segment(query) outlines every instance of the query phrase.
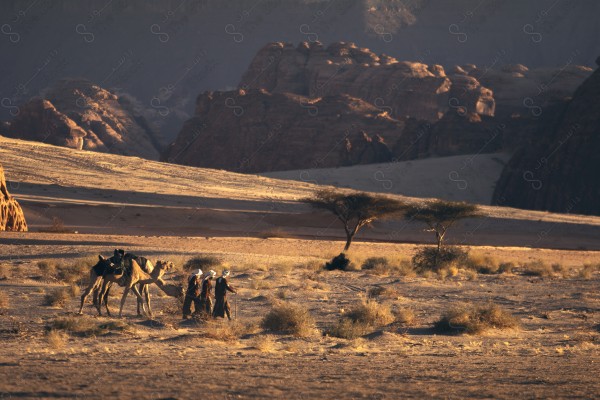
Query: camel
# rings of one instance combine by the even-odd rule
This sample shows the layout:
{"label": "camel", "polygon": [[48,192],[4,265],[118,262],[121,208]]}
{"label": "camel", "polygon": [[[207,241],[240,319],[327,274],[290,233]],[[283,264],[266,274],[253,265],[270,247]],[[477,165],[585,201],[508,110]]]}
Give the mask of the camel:
{"label": "camel", "polygon": [[[100,301],[104,300],[108,315],[107,294],[112,283],[115,282],[120,286],[124,286],[124,292],[121,301],[119,313],[119,317],[121,317],[126,298],[130,290],[135,294],[138,300],[138,305],[146,315],[151,316],[150,299],[147,286],[152,283],[156,283],[160,286],[166,283],[161,279],[165,272],[169,270],[173,267],[173,263],[159,260],[149,273],[146,273],[138,263],[135,258],[125,256],[128,264],[126,268],[119,270],[113,268],[106,271],[103,276],[103,283],[98,297]],[[146,312],[143,298],[141,292],[147,293],[146,301],[148,305],[148,312]],[[101,304],[96,304],[100,313]]]}
{"label": "camel", "polygon": [[97,293],[100,288],[103,281],[103,276],[107,270],[111,270],[115,268],[115,266],[111,260],[103,257],[102,255],[99,255],[99,259],[98,263],[91,268],[90,273],[89,285],[83,292],[81,296],[81,303],[80,307],[79,314],[82,314],[83,307],[86,299],[91,292],[94,291],[94,303],[98,309],[100,314],[100,307],[97,303]]}
{"label": "camel", "polygon": [[[167,271],[173,268],[173,263],[168,261],[160,260],[156,260],[156,266],[149,260],[144,257],[139,257],[128,253],[124,255],[125,262],[129,263],[133,260],[135,260],[143,272],[147,274],[151,277],[154,276],[154,271],[158,268],[160,272],[157,276],[156,281],[150,281],[157,284],[161,289],[165,290],[165,283],[162,279],[162,275]],[[140,317],[144,306],[143,298],[148,309],[149,315],[152,316],[152,312],[150,302],[149,285],[146,283],[138,282],[138,291],[143,297],[142,301],[138,296],[137,309],[137,313]],[[124,286],[117,276],[117,280],[114,281],[108,280],[103,287],[94,289],[103,292],[97,297],[95,293],[94,299],[99,298],[100,301],[104,302],[108,315],[110,315],[108,307],[108,301],[110,289],[112,287],[112,283],[117,282],[120,286]]]}

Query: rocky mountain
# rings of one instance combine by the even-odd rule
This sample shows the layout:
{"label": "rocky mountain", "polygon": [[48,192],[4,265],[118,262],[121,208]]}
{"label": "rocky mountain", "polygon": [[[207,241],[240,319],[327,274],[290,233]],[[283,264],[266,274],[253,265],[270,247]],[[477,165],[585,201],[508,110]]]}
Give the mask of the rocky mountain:
{"label": "rocky mountain", "polygon": [[[172,140],[185,120],[192,116],[197,94],[209,90],[229,90],[235,87],[255,53],[269,42],[321,42],[327,44],[343,41],[354,42],[379,54],[385,53],[399,59],[431,65],[442,65],[448,72],[456,65],[473,63],[484,69],[510,64],[522,64],[534,68],[561,68],[570,58],[574,64],[592,66],[600,48],[599,2],[595,0],[562,1],[550,0],[509,1],[487,0],[285,0],[205,0],[193,1],[171,0],[42,0],[2,0],[0,4],[0,25],[4,26],[0,39],[0,50],[6,62],[0,63],[0,121],[9,119],[14,108],[35,96],[51,82],[67,77],[83,77],[105,88],[131,94],[152,112],[147,116]],[[483,87],[495,89],[480,80]]]}
{"label": "rocky mountain", "polygon": [[0,165],[0,231],[26,231],[28,230],[26,221],[22,210],[18,202],[9,194],[2,165]]}
{"label": "rocky mountain", "polygon": [[144,157],[150,159],[158,159],[160,146],[155,134],[143,116],[137,115],[133,105],[127,97],[120,97],[86,80],[80,79],[64,79],[42,92],[44,97],[34,98],[18,108],[14,119],[5,123],[0,128],[0,134],[10,137],[43,142],[73,148]]}
{"label": "rocky mountain", "polygon": [[390,161],[393,156],[390,150],[398,139],[404,127],[404,122],[392,118],[384,111],[362,100],[346,95],[328,96],[317,99],[286,93],[271,93],[261,89],[240,90],[227,92],[206,92],[198,97],[195,117],[187,121],[177,139],[163,155],[162,160],[174,163],[244,172],[256,172],[362,164]]}
{"label": "rocky mountain", "polygon": [[262,88],[272,92],[286,92],[299,94],[315,98],[330,95],[345,94],[362,99],[388,112],[393,117],[411,117],[435,122],[452,107],[460,107],[467,112],[493,116],[495,106],[491,91],[481,86],[477,80],[466,75],[458,74],[448,77],[441,65],[428,65],[417,62],[399,61],[392,57],[384,54],[378,55],[366,48],[360,48],[354,43],[337,42],[325,47],[319,42],[302,42],[296,47],[289,43],[276,42],[268,44],[259,51],[243,76],[239,87],[243,89],[254,88]]}
{"label": "rocky mountain", "polygon": [[[577,89],[572,99],[560,114],[556,117],[557,121],[542,139],[528,147],[523,148],[515,154],[502,174],[494,194],[494,203],[522,208],[600,215],[600,178],[597,173],[600,169],[600,69],[599,68]],[[596,62],[600,65],[600,56]]]}

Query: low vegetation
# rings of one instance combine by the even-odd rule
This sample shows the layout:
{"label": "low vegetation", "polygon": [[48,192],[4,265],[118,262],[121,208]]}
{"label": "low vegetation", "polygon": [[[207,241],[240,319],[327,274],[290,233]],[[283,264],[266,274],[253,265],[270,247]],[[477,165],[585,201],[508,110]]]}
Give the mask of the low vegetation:
{"label": "low vegetation", "polygon": [[417,251],[413,257],[412,261],[413,265],[417,272],[421,273],[430,272],[439,272],[443,270],[456,269],[461,266],[467,264],[468,260],[468,252],[456,246],[444,246],[439,249],[435,247],[424,247]]}
{"label": "low vegetation", "polygon": [[201,269],[203,272],[220,267],[222,265],[222,261],[218,258],[214,256],[208,255],[203,255],[195,257],[188,260],[184,263],[183,268],[186,271],[191,271],[197,269]]}
{"label": "low vegetation", "polygon": [[368,271],[377,275],[389,275],[409,277],[415,276],[416,272],[412,264],[406,260],[400,260],[396,262],[391,261],[386,257],[372,257],[365,260],[361,266],[361,270]]}
{"label": "low vegetation", "polygon": [[74,336],[86,337],[103,335],[112,332],[124,332],[131,333],[135,332],[135,328],[126,322],[118,320],[105,323],[98,323],[95,319],[84,316],[80,316],[78,317],[59,317],[50,322],[47,328],[49,332],[53,330],[64,332]]}
{"label": "low vegetation", "polygon": [[80,290],[79,286],[73,284],[68,287],[56,288],[47,293],[44,297],[44,305],[48,306],[57,307],[61,307],[65,306],[67,302],[80,294]]}
{"label": "low vegetation", "polygon": [[451,308],[443,314],[440,320],[435,323],[435,329],[440,332],[449,333],[456,333],[479,334],[491,329],[510,329],[519,327],[519,320],[496,304],[490,303],[485,305],[463,305]]}
{"label": "low vegetation", "polygon": [[392,313],[389,305],[379,303],[373,300],[366,300],[354,307],[340,318],[336,325],[329,329],[328,333],[332,336],[347,339],[354,339],[358,337],[363,336],[377,328],[388,325],[395,322],[396,318]]}
{"label": "low vegetation", "polygon": [[300,337],[304,337],[309,336],[315,332],[315,323],[314,319],[306,308],[292,303],[281,303],[274,306],[262,320],[261,325],[264,330],[274,332],[294,335]]}
{"label": "low vegetation", "polygon": [[68,263],[63,263],[53,260],[45,260],[37,262],[37,266],[41,273],[43,278],[48,279],[55,279],[67,283],[73,283],[78,282],[83,283],[88,276],[91,267],[95,265],[97,261],[97,257],[82,257],[74,260]]}

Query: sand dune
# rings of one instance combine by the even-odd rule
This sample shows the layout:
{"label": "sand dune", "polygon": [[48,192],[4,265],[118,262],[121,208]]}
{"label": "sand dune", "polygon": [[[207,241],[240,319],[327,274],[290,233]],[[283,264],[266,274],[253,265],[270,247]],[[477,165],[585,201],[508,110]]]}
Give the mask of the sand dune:
{"label": "sand dune", "polygon": [[[31,229],[35,231],[49,226],[54,218],[60,218],[69,229],[84,233],[184,236],[300,237],[326,240],[342,238],[342,230],[333,216],[315,212],[299,200],[321,187],[312,183],[165,164],[136,158],[74,150],[31,142],[0,138],[0,161],[4,165],[11,192],[22,204]],[[464,221],[456,226],[452,240],[460,244],[600,250],[600,218],[595,217],[528,211],[501,207],[481,206],[486,218]],[[415,173],[415,164],[397,164],[389,176],[404,176],[409,193],[425,196],[450,191],[453,182],[444,182],[447,169],[464,164],[467,156],[427,161],[432,166],[442,166],[441,178],[435,182],[435,173]],[[417,243],[431,241],[431,234],[423,231],[423,225],[400,220],[375,223],[371,229],[360,233],[358,240]],[[491,189],[480,184],[486,178],[481,174],[492,174],[497,156],[477,156],[466,179],[476,190],[471,191],[473,201],[486,199]],[[351,185],[361,189],[374,190],[378,187],[366,177],[386,166],[362,166],[357,171],[350,169]],[[344,168],[332,172],[324,183],[343,184]],[[440,192],[428,191],[428,178],[439,188]],[[391,195],[407,201],[420,201],[420,198]],[[446,198],[463,199],[455,190],[453,195]],[[311,176],[318,176],[322,171],[306,171]]]}

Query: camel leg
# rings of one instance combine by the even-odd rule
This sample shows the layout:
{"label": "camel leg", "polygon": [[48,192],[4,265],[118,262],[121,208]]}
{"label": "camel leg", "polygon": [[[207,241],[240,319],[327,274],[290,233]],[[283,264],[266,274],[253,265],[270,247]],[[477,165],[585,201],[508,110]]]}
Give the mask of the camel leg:
{"label": "camel leg", "polygon": [[[140,316],[141,316],[141,308],[143,305],[143,304],[138,298],[137,305],[137,315]],[[139,290],[142,295],[144,294],[144,289],[145,285],[140,283],[139,286]]]}
{"label": "camel leg", "polygon": [[129,290],[132,289],[129,285],[128,285],[124,287],[124,290],[121,301],[119,313],[119,318],[123,317],[122,316],[122,310],[124,306]]}
{"label": "camel leg", "polygon": [[144,284],[143,287],[143,292],[148,310],[148,314],[151,318],[153,315],[150,304],[149,284]]}
{"label": "camel leg", "polygon": [[[146,311],[143,298],[141,293],[140,292],[140,291],[136,285],[134,285],[131,287],[131,291],[136,295],[138,302],[138,304],[141,304],[141,306],[143,314],[147,316],[148,315]],[[140,286],[142,285],[141,283]]]}
{"label": "camel leg", "polygon": [[111,316],[110,311],[108,304],[109,295],[113,282],[109,282],[107,286],[106,292],[101,300],[102,300],[105,306],[107,315],[110,317]]}
{"label": "camel leg", "polygon": [[[98,294],[97,300],[95,299],[98,312],[98,313],[101,317],[101,308],[103,300],[110,288],[111,282],[107,281],[108,280],[103,280],[103,283],[100,290],[98,291],[97,296]],[[108,310],[108,306],[107,308],[107,312],[108,316],[110,316],[110,312]]]}
{"label": "camel leg", "polygon": [[90,282],[91,281],[87,288],[85,289],[81,296],[81,302],[80,307],[79,314],[82,314],[82,310],[85,302],[87,298],[92,291],[97,289],[98,284],[101,277],[97,276],[93,280],[91,276],[90,278]]}

